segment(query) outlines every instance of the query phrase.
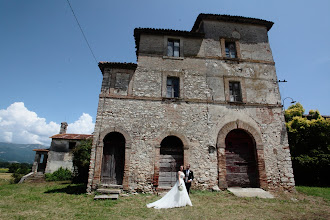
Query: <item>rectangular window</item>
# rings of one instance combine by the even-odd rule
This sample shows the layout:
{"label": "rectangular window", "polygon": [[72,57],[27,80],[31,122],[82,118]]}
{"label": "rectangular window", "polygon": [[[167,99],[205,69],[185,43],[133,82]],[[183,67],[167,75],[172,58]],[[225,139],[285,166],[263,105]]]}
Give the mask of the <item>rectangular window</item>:
{"label": "rectangular window", "polygon": [[69,142],[69,149],[74,149],[76,145],[76,142]]}
{"label": "rectangular window", "polygon": [[240,82],[229,82],[230,99],[231,102],[242,102],[241,87]]}
{"label": "rectangular window", "polygon": [[180,57],[180,40],[178,40],[168,39],[167,50],[167,56],[176,57]]}
{"label": "rectangular window", "polygon": [[167,90],[166,97],[169,98],[177,98],[179,97],[180,85],[179,80],[181,80],[177,77],[168,77],[167,80]]}
{"label": "rectangular window", "polygon": [[237,56],[235,42],[225,42],[225,47],[226,57],[231,58],[237,58]]}

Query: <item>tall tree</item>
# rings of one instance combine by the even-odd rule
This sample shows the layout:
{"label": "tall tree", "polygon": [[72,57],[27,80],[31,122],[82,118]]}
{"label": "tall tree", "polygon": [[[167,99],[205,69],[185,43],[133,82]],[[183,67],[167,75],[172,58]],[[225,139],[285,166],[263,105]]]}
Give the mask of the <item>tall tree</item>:
{"label": "tall tree", "polygon": [[88,140],[83,140],[77,145],[73,151],[73,156],[74,154],[73,160],[73,164],[75,168],[75,173],[74,182],[85,183],[87,183],[88,179],[88,175],[89,169],[91,150],[92,144],[92,139],[86,139]]}
{"label": "tall tree", "polygon": [[330,165],[330,120],[323,118],[317,110],[311,110],[307,116],[303,116],[304,110],[301,104],[297,102],[297,104],[290,106],[285,112],[286,123],[288,132],[288,136],[291,153],[294,172],[296,183],[298,185],[330,185],[329,179]]}

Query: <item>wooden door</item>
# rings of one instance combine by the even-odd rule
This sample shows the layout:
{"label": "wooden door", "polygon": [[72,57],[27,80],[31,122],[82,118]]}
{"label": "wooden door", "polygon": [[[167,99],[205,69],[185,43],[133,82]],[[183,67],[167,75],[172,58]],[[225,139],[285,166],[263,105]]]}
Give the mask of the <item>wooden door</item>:
{"label": "wooden door", "polygon": [[226,148],[225,152],[226,158],[226,179],[228,187],[232,187],[236,186],[241,187],[258,187],[258,173],[256,160],[255,153],[255,147],[253,139],[243,130],[235,129],[228,133],[226,140]]}
{"label": "wooden door", "polygon": [[162,141],[160,150],[159,173],[159,179],[158,186],[161,188],[169,188],[175,185],[175,184],[177,180],[177,173],[180,168],[181,165],[183,165],[183,146],[182,141],[178,138],[174,136],[168,136]]}
{"label": "wooden door", "polygon": [[125,139],[122,134],[121,134],[117,132],[113,132],[109,134],[104,138],[103,158],[102,161],[102,175],[101,182],[104,184],[111,184],[122,185],[124,172],[125,154]]}

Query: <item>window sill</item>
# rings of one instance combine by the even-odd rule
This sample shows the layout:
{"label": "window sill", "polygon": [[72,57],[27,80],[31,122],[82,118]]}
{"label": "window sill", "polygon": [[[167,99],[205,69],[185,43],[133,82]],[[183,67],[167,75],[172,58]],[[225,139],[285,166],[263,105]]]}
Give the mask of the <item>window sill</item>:
{"label": "window sill", "polygon": [[246,103],[242,101],[227,101],[228,104],[237,105],[245,105]]}
{"label": "window sill", "polygon": [[162,101],[165,102],[180,102],[184,99],[177,97],[179,98],[172,98],[166,97],[162,97]]}
{"label": "window sill", "polygon": [[240,58],[234,58],[224,57],[222,58],[226,61],[235,62],[239,63],[241,61]]}
{"label": "window sill", "polygon": [[185,58],[183,57],[177,57],[167,56],[163,56],[163,59],[169,59],[178,60],[182,60]]}

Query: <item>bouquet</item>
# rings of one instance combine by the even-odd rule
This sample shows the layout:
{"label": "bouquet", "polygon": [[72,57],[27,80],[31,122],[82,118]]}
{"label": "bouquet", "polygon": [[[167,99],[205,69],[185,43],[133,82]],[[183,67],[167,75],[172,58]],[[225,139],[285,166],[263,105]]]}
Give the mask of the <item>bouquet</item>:
{"label": "bouquet", "polygon": [[183,187],[182,182],[179,186],[178,184],[178,190],[181,191],[183,190]]}

